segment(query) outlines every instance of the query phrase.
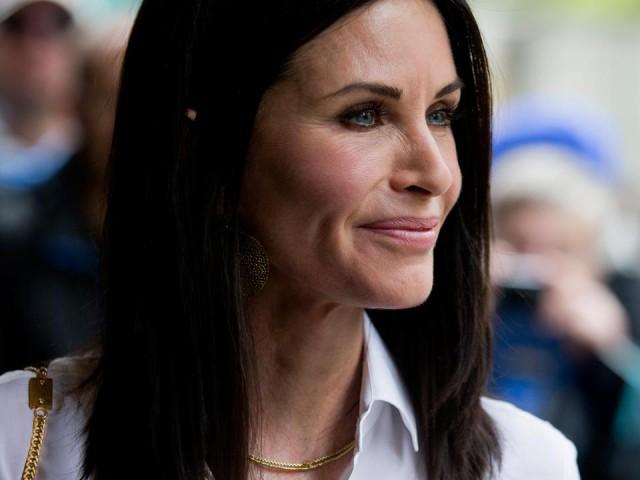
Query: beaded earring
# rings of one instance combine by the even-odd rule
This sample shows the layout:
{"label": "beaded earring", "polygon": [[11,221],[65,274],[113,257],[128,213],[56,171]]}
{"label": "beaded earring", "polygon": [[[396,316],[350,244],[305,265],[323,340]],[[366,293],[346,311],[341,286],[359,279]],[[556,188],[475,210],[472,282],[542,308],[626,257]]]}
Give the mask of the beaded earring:
{"label": "beaded earring", "polygon": [[239,239],[240,240],[239,263],[241,279],[241,285],[243,296],[248,297],[255,295],[263,289],[267,282],[269,275],[269,259],[266,251],[260,242],[254,237],[246,233],[241,232]]}

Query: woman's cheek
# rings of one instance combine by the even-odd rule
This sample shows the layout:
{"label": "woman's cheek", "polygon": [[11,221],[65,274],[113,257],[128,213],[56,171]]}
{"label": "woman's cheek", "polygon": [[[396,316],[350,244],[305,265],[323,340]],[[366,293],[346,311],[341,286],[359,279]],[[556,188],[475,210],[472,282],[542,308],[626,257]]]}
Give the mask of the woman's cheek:
{"label": "woman's cheek", "polygon": [[314,199],[326,206],[340,204],[346,204],[343,208],[357,208],[358,204],[375,185],[381,174],[380,168],[379,152],[372,152],[359,143],[342,143],[336,140],[299,145],[293,153],[297,159],[289,165],[293,170],[286,176],[295,182],[290,186],[296,189],[298,193],[309,199]]}

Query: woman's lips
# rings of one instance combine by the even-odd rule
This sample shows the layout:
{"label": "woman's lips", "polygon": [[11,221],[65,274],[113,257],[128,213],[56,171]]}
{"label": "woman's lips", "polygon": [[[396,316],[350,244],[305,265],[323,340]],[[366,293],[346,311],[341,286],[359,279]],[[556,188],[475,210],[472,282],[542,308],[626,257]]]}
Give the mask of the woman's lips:
{"label": "woman's lips", "polygon": [[425,251],[434,247],[437,236],[436,229],[440,221],[438,217],[420,218],[422,217],[397,217],[377,221],[359,226],[364,230],[391,240],[395,243],[407,247],[421,251]]}

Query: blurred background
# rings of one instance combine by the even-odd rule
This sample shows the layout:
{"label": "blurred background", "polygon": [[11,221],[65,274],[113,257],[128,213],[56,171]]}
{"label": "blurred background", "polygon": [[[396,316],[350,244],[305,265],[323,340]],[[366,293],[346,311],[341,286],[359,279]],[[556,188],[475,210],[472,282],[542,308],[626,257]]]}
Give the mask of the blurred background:
{"label": "blurred background", "polygon": [[[552,422],[576,443],[583,480],[636,480],[640,478],[640,169],[640,0],[471,0],[483,30],[493,71],[495,106],[493,185],[494,237],[492,268],[496,352],[490,392]],[[0,373],[79,350],[101,332],[101,295],[96,279],[101,224],[105,206],[104,177],[109,150],[120,65],[138,0],[0,0]]]}
{"label": "blurred background", "polygon": [[101,330],[101,295],[96,281],[100,232],[105,204],[104,179],[111,139],[121,61],[137,4],[129,1],[67,0],[45,1],[23,0],[0,0],[0,373],[66,354],[83,347]]}
{"label": "blurred background", "polygon": [[639,0],[472,0],[483,31],[493,72],[495,107],[492,197],[494,220],[494,243],[492,273],[495,295],[494,313],[495,339],[494,374],[489,387],[492,395],[512,402],[557,426],[577,445],[582,478],[588,480],[628,480],[640,478],[640,296],[638,241],[640,178],[640,6]]}

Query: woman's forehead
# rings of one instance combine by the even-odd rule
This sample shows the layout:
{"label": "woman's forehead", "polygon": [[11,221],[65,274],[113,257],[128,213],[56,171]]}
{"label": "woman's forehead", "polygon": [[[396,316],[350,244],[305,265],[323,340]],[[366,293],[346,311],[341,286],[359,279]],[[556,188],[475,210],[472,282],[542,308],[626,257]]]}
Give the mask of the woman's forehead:
{"label": "woman's forehead", "polygon": [[457,77],[446,28],[436,7],[429,0],[379,0],[356,11],[342,19],[299,50],[291,65],[291,71],[302,91],[322,97],[330,94],[348,83],[360,81],[378,81],[382,83],[400,83],[405,90],[413,85],[422,89],[429,86],[424,83],[433,84],[434,91]]}

